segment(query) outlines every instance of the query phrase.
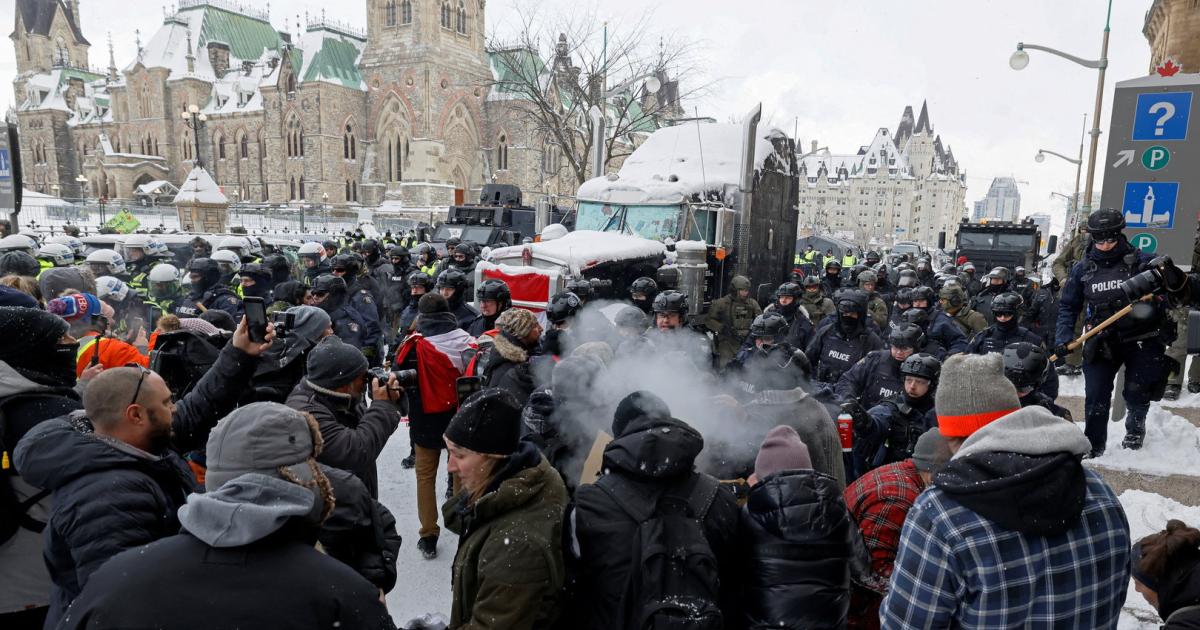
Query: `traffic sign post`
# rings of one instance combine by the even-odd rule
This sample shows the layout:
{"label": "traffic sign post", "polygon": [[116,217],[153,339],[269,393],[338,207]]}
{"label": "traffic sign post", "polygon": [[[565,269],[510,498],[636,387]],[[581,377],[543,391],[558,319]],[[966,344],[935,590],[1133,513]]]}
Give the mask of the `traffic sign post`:
{"label": "traffic sign post", "polygon": [[1200,75],[1177,75],[1169,77],[1154,75],[1116,83],[1100,207],[1120,209],[1126,220],[1126,234],[1132,245],[1140,250],[1170,255],[1180,264],[1190,263],[1196,239],[1200,209],[1200,182],[1194,175],[1200,168],[1200,131],[1190,130],[1193,104],[1200,103]]}

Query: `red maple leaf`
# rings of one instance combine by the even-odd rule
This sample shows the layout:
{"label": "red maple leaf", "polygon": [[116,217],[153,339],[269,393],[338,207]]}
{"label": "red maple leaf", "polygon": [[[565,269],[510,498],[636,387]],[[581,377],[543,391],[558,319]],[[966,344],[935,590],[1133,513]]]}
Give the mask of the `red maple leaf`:
{"label": "red maple leaf", "polygon": [[1182,67],[1175,63],[1173,59],[1168,58],[1165,62],[1159,65],[1155,70],[1161,77],[1170,77],[1181,71]]}

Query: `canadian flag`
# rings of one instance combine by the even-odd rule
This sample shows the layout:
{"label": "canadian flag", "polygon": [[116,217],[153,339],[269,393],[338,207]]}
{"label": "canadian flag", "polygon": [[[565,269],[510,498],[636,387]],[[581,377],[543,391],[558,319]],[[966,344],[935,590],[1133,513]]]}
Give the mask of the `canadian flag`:
{"label": "canadian flag", "polygon": [[428,414],[441,413],[454,409],[457,404],[456,379],[463,375],[464,366],[463,353],[477,348],[474,338],[460,328],[449,332],[428,337],[415,333],[406,338],[396,353],[395,365],[400,366],[411,350],[417,352],[418,370],[418,385],[422,401],[422,410]]}

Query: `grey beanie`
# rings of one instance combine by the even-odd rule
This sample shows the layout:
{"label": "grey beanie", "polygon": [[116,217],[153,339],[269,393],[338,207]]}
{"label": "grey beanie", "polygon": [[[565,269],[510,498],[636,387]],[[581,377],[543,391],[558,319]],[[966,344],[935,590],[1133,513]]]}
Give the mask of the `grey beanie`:
{"label": "grey beanie", "polygon": [[281,478],[277,468],[286,467],[304,481],[312,480],[313,475],[306,461],[319,453],[319,445],[314,444],[313,431],[305,414],[278,403],[268,402],[257,402],[238,408],[217,423],[210,433],[207,443],[207,466],[205,486],[208,491],[215,490],[231,479],[251,472]]}
{"label": "grey beanie", "polygon": [[331,326],[331,319],[325,311],[315,306],[302,305],[289,308],[286,312],[294,314],[295,318],[295,324],[290,334],[294,333],[296,337],[309,340],[315,343],[320,339],[322,334]]}
{"label": "grey beanie", "polygon": [[351,382],[366,372],[369,366],[365,357],[359,349],[343,342],[335,336],[330,336],[321,341],[309,354],[307,361],[307,381],[311,384],[324,389],[335,389]]}
{"label": "grey beanie", "polygon": [[960,354],[949,357],[944,363],[935,398],[935,406],[940,431],[944,437],[967,437],[989,423],[1021,408],[1016,389],[1004,375],[1002,354],[990,353],[983,355]]}
{"label": "grey beanie", "polygon": [[946,441],[936,426],[928,430],[918,438],[912,457],[915,466],[920,472],[937,473],[945,466],[952,456]]}

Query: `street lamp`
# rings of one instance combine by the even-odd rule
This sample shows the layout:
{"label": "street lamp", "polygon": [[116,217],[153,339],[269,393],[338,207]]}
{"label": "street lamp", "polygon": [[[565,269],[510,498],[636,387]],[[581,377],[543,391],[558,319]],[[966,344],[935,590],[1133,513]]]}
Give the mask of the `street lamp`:
{"label": "street lamp", "polygon": [[323,218],[324,228],[327,232],[328,228],[328,204],[329,196],[327,192],[322,192],[323,212]]}
{"label": "street lamp", "polygon": [[195,155],[195,160],[194,162],[197,167],[203,168],[203,162],[200,153],[200,130],[202,125],[206,122],[207,118],[205,114],[200,112],[199,108],[194,104],[190,104],[185,110],[180,113],[181,118],[189,129],[193,130]]}
{"label": "street lamp", "polygon": [[1074,234],[1076,224],[1080,218],[1079,213],[1080,208],[1079,203],[1080,172],[1082,165],[1083,146],[1084,142],[1083,138],[1086,127],[1086,114],[1085,114],[1081,135],[1079,149],[1077,158],[1071,158],[1056,152],[1044,149],[1040,149],[1035,156],[1035,162],[1042,163],[1045,159],[1045,154],[1049,154],[1076,165],[1075,196],[1070,205],[1071,212],[1067,218],[1066,225],[1066,235]]}
{"label": "street lamp", "polygon": [[589,114],[593,121],[593,141],[592,163],[593,177],[599,177],[604,175],[605,162],[603,145],[606,134],[607,114],[602,108],[607,106],[608,99],[624,94],[638,81],[644,80],[643,87],[648,94],[654,94],[661,89],[661,82],[657,77],[655,72],[649,72],[627,79],[611,90],[603,91],[601,95],[600,104],[590,106]]}
{"label": "street lamp", "polygon": [[1010,68],[1018,71],[1027,67],[1029,60],[1028,49],[1046,52],[1063,58],[1085,67],[1098,70],[1098,77],[1092,128],[1089,132],[1091,136],[1090,152],[1088,161],[1086,186],[1084,194],[1083,211],[1084,217],[1091,210],[1099,136],[1101,132],[1098,126],[1101,115],[1106,69],[1108,65],[1107,56],[1110,32],[1112,0],[1109,0],[1102,40],[1100,59],[1094,61],[1081,58],[1049,47],[1019,42],[1016,50],[1009,59]]}

